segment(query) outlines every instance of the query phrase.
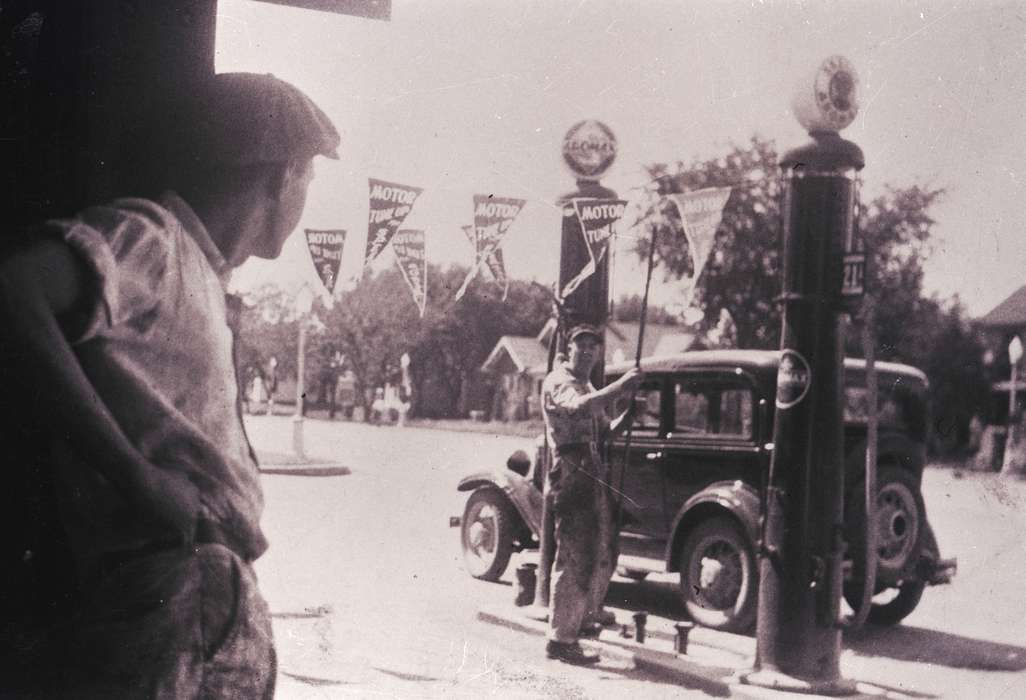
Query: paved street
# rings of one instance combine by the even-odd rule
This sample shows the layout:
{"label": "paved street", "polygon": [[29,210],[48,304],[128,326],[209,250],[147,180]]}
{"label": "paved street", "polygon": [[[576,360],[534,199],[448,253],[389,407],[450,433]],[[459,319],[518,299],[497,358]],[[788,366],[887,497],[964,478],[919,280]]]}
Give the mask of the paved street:
{"label": "paved street", "polygon": [[[475,617],[480,606],[507,604],[513,597],[512,586],[474,581],[463,571],[457,531],[448,529],[448,516],[461,513],[466,496],[455,491],[457,479],[475,468],[501,464],[512,448],[530,448],[530,440],[489,435],[306,420],[307,454],[349,466],[353,473],[343,476],[264,475],[267,504],[265,524],[272,548],[258,563],[261,585],[273,611],[280,657],[279,698],[540,698],[707,697],[700,690],[686,690],[614,660],[595,669],[579,669],[544,660],[542,639],[481,623]],[[1026,530],[1026,484],[1001,481],[991,475],[956,476],[951,470],[928,470],[925,497],[943,554],[959,557],[959,573],[953,586],[930,589],[905,627],[866,631],[846,641],[842,664],[845,677],[871,682],[921,698],[1026,698],[1026,605],[1020,592],[1026,573],[1026,550],[1020,539]],[[672,614],[671,586],[658,581],[642,585],[618,583],[612,591],[619,604]],[[246,422],[257,451],[284,453],[291,447],[292,421],[286,417],[250,416]]]}

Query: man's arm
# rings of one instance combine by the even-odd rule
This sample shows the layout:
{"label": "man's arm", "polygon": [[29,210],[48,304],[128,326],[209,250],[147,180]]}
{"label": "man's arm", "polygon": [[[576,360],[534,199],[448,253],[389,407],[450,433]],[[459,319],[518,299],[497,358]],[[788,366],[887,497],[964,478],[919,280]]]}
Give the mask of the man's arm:
{"label": "man's arm", "polygon": [[131,444],[81,368],[66,334],[80,319],[83,302],[91,282],[84,264],[63,241],[45,237],[0,259],[0,323],[4,336],[0,350],[2,361],[18,371],[14,373],[35,396],[36,420],[45,420],[56,434],[68,437],[79,452],[92,456],[86,461],[103,474],[140,513],[152,515],[156,520],[173,526],[189,541],[193,535],[199,507],[197,490],[185,477],[155,467]]}
{"label": "man's arm", "polygon": [[582,395],[574,395],[569,398],[570,406],[565,406],[570,410],[586,409],[594,415],[601,415],[607,407],[612,405],[621,394],[634,391],[643,379],[643,374],[637,368],[633,368],[617,380],[602,388]]}

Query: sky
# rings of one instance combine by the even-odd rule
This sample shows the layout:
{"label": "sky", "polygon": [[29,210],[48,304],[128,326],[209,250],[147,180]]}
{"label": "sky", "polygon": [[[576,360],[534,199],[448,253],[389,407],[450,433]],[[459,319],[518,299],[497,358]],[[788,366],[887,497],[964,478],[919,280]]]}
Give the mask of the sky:
{"label": "sky", "polygon": [[[839,53],[853,62],[860,79],[860,111],[843,135],[864,150],[863,200],[883,192],[885,185],[939,187],[947,192],[932,212],[937,222],[924,285],[945,299],[957,294],[973,316],[981,316],[1026,282],[1026,119],[1026,2],[955,1],[763,2],[624,0],[530,1],[392,0],[392,21],[378,21],[244,0],[219,0],[216,70],[269,72],[302,88],[329,114],[342,135],[339,162],[319,158],[301,228],[340,228],[348,231],[341,278],[358,275],[367,231],[369,177],[424,188],[403,227],[425,230],[428,260],[442,264],[471,264],[473,252],[460,227],[472,223],[474,193],[528,199],[502,247],[509,276],[550,284],[558,275],[560,211],[552,202],[575,186],[561,159],[561,140],[571,125],[583,119],[599,119],[616,133],[620,153],[602,182],[628,200],[646,181],[642,164],[716,156],[756,135],[774,140],[780,152],[809,140],[790,110],[790,96],[826,57]],[[278,261],[250,261],[235,274],[234,286],[245,291],[270,281],[289,288],[317,280],[300,234],[292,237]],[[644,270],[628,253],[635,243],[628,231],[617,243],[611,294],[641,293]],[[673,299],[675,286],[656,275],[652,298],[665,303]],[[394,264],[388,250],[375,267]]]}

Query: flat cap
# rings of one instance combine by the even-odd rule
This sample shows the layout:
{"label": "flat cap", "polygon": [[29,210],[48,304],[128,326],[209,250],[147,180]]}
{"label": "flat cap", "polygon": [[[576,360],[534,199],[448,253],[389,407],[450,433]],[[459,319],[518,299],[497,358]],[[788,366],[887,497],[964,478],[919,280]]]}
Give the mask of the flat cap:
{"label": "flat cap", "polygon": [[600,342],[604,341],[601,331],[595,326],[588,324],[580,324],[573,327],[568,334],[568,342],[571,342],[578,337],[584,335],[592,335]]}
{"label": "flat cap", "polygon": [[249,166],[264,163],[278,163],[321,155],[337,160],[340,136],[329,118],[311,99],[296,87],[271,75],[238,72],[217,74],[196,96],[191,124],[181,125],[185,129],[193,129],[193,161],[213,165]]}

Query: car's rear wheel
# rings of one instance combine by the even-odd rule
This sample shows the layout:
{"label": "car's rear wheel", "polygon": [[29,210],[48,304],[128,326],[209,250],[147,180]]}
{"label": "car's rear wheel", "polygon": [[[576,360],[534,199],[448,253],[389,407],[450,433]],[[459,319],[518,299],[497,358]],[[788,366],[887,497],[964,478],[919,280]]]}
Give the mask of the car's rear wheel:
{"label": "car's rear wheel", "polygon": [[473,577],[490,581],[498,581],[506,570],[513,551],[514,530],[517,516],[507,498],[495,488],[483,488],[474,492],[468,500],[462,521],[461,538],[464,561],[468,571]]}
{"label": "car's rear wheel", "polygon": [[[881,465],[878,470],[876,509],[874,516],[877,538],[877,588],[887,587],[908,576],[918,557],[926,525],[925,506],[919,487],[912,473],[896,465]],[[852,583],[862,582],[865,558],[864,534],[866,525],[864,483],[860,481],[848,498],[846,521],[847,538],[854,566]]]}
{"label": "car's rear wheel", "polygon": [[[872,599],[871,606],[866,620],[875,625],[891,626],[899,623],[917,608],[927,584],[920,576],[899,581],[897,585],[878,590]],[[920,558],[935,562],[939,560],[939,550],[935,537],[928,523],[923,534]],[[861,603],[862,582],[854,582],[844,588],[845,600],[855,610]]]}
{"label": "car's rear wheel", "polygon": [[703,521],[691,530],[684,539],[679,558],[681,595],[687,612],[696,623],[722,631],[741,632],[749,630],[755,621],[757,600],[757,571],[752,546],[738,524],[730,516],[720,515]]}

